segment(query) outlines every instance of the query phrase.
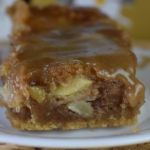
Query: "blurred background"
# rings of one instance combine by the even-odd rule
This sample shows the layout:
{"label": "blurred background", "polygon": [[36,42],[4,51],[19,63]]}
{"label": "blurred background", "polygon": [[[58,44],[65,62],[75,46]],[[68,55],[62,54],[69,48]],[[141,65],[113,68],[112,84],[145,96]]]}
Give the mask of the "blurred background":
{"label": "blurred background", "polygon": [[[110,16],[115,19],[129,31],[133,38],[133,39],[144,40],[149,40],[150,38],[150,0],[29,0],[33,2],[31,3],[34,5],[44,6],[48,4],[52,4],[56,3],[72,5],[91,6],[95,6],[99,8]],[[6,14],[6,8],[14,2],[14,0],[0,0],[0,22],[1,20],[0,27],[1,30],[0,35],[0,39],[2,40],[6,40],[10,32],[11,28],[11,24],[9,19]]]}

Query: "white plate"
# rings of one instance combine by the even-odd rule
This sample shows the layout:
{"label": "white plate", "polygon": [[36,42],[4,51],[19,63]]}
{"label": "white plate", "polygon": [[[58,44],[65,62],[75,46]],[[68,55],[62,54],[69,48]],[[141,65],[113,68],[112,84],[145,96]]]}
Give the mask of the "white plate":
{"label": "white plate", "polygon": [[[27,146],[41,147],[60,148],[85,148],[108,147],[126,145],[140,143],[142,143],[150,141],[150,99],[148,100],[150,93],[150,50],[135,48],[134,50],[136,53],[138,57],[140,65],[145,63],[142,61],[147,59],[147,60],[144,66],[138,69],[138,76],[146,86],[146,102],[143,107],[141,115],[139,117],[139,123],[133,126],[121,128],[117,128],[95,129],[91,129],[72,131],[64,132],[60,131],[46,132],[24,132],[18,131],[10,126],[9,122],[8,121],[5,117],[4,110],[0,109],[0,142],[2,142]],[[149,58],[149,65],[148,62],[148,56]]]}

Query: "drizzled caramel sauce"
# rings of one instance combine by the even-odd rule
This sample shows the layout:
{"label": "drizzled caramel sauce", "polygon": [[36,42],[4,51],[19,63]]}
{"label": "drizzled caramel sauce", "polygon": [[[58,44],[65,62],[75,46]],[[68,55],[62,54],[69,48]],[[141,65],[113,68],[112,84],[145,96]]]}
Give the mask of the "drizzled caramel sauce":
{"label": "drizzled caramel sauce", "polygon": [[[18,60],[19,64],[23,63],[26,64],[31,64],[35,69],[38,67],[35,62],[40,62],[40,61],[44,62],[44,59],[48,60],[48,63],[65,62],[69,60],[74,61],[72,60],[77,60],[86,63],[98,66],[102,70],[106,70],[111,73],[115,72],[119,69],[123,69],[126,71],[135,74],[135,69],[136,61],[133,54],[129,49],[129,46],[123,46],[120,44],[122,40],[120,36],[109,37],[112,36],[112,33],[103,33],[103,29],[115,30],[110,27],[103,28],[100,26],[99,28],[96,24],[91,26],[77,27],[72,29],[58,30],[54,30],[47,33],[33,34],[28,36],[15,47],[15,52],[16,50],[15,56]],[[46,60],[45,65],[48,64]],[[117,29],[116,32],[120,32]],[[35,66],[33,64],[35,63]]]}

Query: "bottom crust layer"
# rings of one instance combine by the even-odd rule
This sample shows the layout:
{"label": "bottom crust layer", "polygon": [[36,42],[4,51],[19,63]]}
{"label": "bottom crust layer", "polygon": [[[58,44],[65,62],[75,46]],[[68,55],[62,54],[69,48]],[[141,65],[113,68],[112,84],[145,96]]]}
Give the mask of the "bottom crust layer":
{"label": "bottom crust layer", "polygon": [[16,128],[22,130],[33,130],[31,131],[37,130],[41,131],[46,130],[52,130],[57,129],[66,130],[70,130],[86,128],[95,128],[116,127],[120,127],[125,125],[129,125],[133,124],[137,122],[137,117],[136,117],[128,119],[124,118],[123,118],[116,120],[108,120],[110,121],[104,120],[92,120],[87,122],[83,120],[82,121],[70,122],[66,123],[60,128],[57,123],[57,125],[51,122],[46,124],[40,125],[42,124],[37,123],[34,119],[27,122],[20,122],[20,120],[15,119],[11,120],[11,124]]}

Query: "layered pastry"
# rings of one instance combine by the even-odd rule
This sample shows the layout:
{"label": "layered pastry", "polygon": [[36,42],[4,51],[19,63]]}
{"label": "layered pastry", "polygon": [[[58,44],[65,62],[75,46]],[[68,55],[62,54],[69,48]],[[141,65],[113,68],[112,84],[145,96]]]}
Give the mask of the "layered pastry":
{"label": "layered pastry", "polygon": [[11,7],[9,11],[13,21],[12,46],[12,50],[7,60],[1,65],[1,78],[3,82],[2,93],[2,99],[5,105],[8,118],[14,127],[23,130],[34,130],[71,129],[124,126],[135,123],[141,106],[144,100],[144,88],[140,81],[136,78],[136,56],[130,51],[131,47],[130,41],[128,35],[113,21],[101,12],[94,8],[83,8],[51,5],[43,8],[38,8],[20,0]]}

